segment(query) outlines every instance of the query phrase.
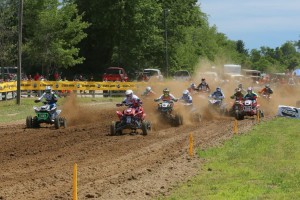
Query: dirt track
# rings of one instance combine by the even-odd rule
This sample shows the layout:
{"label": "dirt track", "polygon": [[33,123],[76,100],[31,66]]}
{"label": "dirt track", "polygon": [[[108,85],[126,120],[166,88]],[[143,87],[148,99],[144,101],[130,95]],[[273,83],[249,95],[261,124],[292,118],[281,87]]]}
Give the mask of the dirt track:
{"label": "dirt track", "polygon": [[[4,200],[31,199],[72,199],[72,188],[73,166],[76,162],[78,166],[78,199],[147,199],[168,194],[177,183],[188,180],[192,176],[199,171],[199,166],[202,161],[196,157],[190,158],[188,149],[189,145],[189,134],[193,133],[194,145],[203,149],[219,144],[233,136],[232,130],[233,118],[228,118],[205,120],[199,124],[189,124],[179,127],[161,126],[147,136],[137,135],[108,136],[110,122],[116,119],[115,108],[110,108],[112,104],[94,105],[91,109],[79,108],[71,101],[69,109],[67,103],[64,109],[66,114],[70,120],[70,126],[66,129],[55,130],[54,128],[45,126],[39,129],[25,129],[25,123],[17,123],[10,125],[1,125],[0,156],[1,163],[0,168],[0,199]],[[247,119],[239,123],[239,132],[243,132],[251,127],[256,121],[252,119]]]}

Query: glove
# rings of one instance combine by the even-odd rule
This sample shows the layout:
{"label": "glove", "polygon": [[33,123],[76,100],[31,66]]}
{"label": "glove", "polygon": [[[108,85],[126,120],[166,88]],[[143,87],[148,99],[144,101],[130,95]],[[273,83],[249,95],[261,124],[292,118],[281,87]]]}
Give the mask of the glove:
{"label": "glove", "polygon": [[154,99],[155,102],[157,102],[161,99]]}
{"label": "glove", "polygon": [[173,99],[174,102],[177,102],[179,100],[177,99]]}
{"label": "glove", "polygon": [[36,103],[39,103],[41,101],[37,99],[33,101]]}

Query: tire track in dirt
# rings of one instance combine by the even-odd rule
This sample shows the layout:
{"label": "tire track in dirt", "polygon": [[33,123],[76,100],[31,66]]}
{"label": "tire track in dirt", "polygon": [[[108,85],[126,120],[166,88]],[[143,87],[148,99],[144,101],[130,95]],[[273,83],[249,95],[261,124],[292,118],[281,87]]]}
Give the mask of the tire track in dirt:
{"label": "tire track in dirt", "polygon": [[[86,108],[69,111],[69,115],[75,114],[87,120],[81,121],[74,118],[77,123],[66,129],[56,130],[48,126],[37,129],[26,129],[24,124],[3,126],[0,133],[1,139],[0,143],[1,147],[0,154],[1,163],[0,168],[1,173],[0,178],[0,197],[7,200],[14,199],[71,199],[72,193],[72,168],[75,161],[78,165],[78,199],[150,199],[155,196],[167,194],[178,182],[185,181],[198,172],[201,160],[195,156],[190,160],[188,153],[189,134],[193,133],[195,147],[203,149],[220,144],[232,136],[232,125],[233,119],[225,117],[204,121],[199,124],[190,124],[179,127],[162,126],[165,128],[153,132],[146,136],[136,135],[108,136],[110,122],[116,119],[115,109],[93,107],[93,117],[88,116],[90,110]],[[239,122],[239,131],[243,132],[251,128],[255,121],[250,119]]]}

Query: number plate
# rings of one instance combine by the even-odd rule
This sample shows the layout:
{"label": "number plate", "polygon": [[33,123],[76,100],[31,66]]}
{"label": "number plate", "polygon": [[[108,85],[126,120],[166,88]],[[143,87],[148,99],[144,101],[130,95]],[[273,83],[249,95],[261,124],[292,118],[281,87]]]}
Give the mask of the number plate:
{"label": "number plate", "polygon": [[41,119],[46,120],[48,117],[48,113],[38,113],[37,115],[39,119]]}
{"label": "number plate", "polygon": [[250,106],[245,106],[244,109],[244,111],[248,111],[247,112],[252,110]]}
{"label": "number plate", "polygon": [[126,119],[126,123],[131,123],[131,117],[127,117]]}

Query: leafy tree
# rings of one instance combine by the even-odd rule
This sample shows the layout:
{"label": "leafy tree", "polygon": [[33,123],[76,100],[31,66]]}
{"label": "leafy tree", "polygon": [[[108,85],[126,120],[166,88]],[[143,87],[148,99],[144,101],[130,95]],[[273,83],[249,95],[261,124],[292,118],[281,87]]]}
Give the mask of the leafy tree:
{"label": "leafy tree", "polygon": [[3,66],[15,65],[16,64],[17,56],[17,37],[18,39],[17,32],[17,5],[18,5],[16,0],[2,0],[0,3],[0,67]]}
{"label": "leafy tree", "polygon": [[47,67],[51,66],[67,68],[83,62],[84,58],[79,56],[79,49],[77,46],[82,39],[86,37],[84,30],[88,27],[89,23],[82,21],[82,14],[78,14],[78,11],[76,5],[67,1],[61,3],[57,0],[43,0],[39,1],[31,0],[26,0],[24,6],[25,11],[24,12],[27,20],[25,24],[25,30],[26,36],[24,46],[25,54],[32,64],[33,63],[39,65],[46,65]]}

